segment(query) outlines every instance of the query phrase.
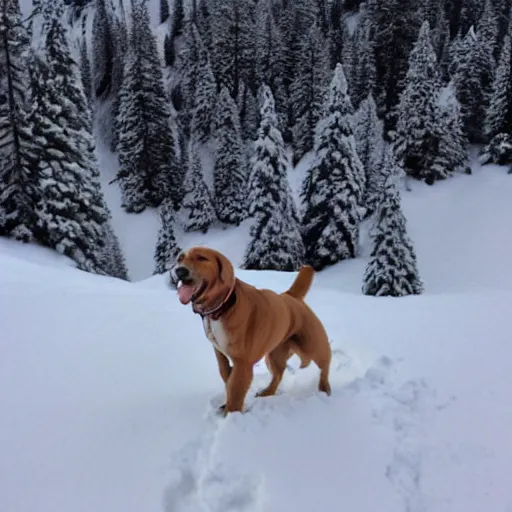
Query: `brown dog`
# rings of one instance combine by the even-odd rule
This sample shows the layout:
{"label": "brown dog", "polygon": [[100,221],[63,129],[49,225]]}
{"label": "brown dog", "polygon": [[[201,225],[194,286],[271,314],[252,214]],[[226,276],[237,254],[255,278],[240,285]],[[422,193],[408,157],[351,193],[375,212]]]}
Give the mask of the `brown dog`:
{"label": "brown dog", "polygon": [[288,360],[295,352],[302,361],[301,368],[306,367],[312,359],[320,369],[319,390],[331,395],[328,377],[331,358],[331,351],[326,332],[321,322],[303,300],[313,280],[314,270],[308,266],[303,267],[289,290],[281,294],[265,289],[258,289],[236,278],[232,264],[226,257],[217,251],[202,247],[195,247],[180,254],[173,272],[178,282],[178,295],[182,304],[192,303],[194,311],[202,316],[205,333],[214,346],[221,376],[226,385],[226,404],[220,408],[226,413],[243,410],[246,395],[252,382],[254,364],[264,357],[272,378],[270,384],[256,396],[270,396],[275,393],[281,381]]}

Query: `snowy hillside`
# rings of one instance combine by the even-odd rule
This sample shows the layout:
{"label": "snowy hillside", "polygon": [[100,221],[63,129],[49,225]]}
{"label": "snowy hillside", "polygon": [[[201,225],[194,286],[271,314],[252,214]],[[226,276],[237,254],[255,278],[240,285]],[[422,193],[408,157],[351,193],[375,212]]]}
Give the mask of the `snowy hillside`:
{"label": "snowy hillside", "polygon": [[[335,353],[332,369],[332,398],[316,394],[316,367],[287,373],[277,397],[254,400],[254,392],[270,378],[264,367],[259,365],[245,415],[234,414],[221,421],[212,411],[222,398],[222,386],[213,354],[199,321],[187,307],[182,306],[162,275],[135,283],[78,272],[69,261],[50,251],[1,239],[0,249],[0,510],[8,512],[109,512],[290,511],[297,512],[349,510],[353,512],[398,511],[459,512],[506,511],[512,507],[510,484],[512,411],[510,389],[512,273],[509,263],[512,241],[507,219],[512,218],[512,182],[501,168],[485,167],[432,188],[419,185],[403,200],[426,288],[425,295],[398,299],[364,297],[359,290],[363,259],[339,265],[318,275],[307,300],[326,325]],[[236,271],[239,277],[259,286],[285,290],[294,274]],[[207,241],[236,255],[238,239],[221,234]]]}

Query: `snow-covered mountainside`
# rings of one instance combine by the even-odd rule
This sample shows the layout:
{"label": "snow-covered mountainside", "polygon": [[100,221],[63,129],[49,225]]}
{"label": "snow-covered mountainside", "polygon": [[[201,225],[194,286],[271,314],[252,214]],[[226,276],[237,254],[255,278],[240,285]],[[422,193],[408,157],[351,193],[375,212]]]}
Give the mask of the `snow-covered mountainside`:
{"label": "snow-covered mountainside", "polygon": [[[331,398],[316,393],[316,367],[300,370],[292,358],[293,371],[287,371],[278,396],[256,400],[253,393],[269,380],[265,365],[258,365],[246,412],[220,419],[212,413],[224,394],[212,349],[203,333],[200,320],[179,302],[162,275],[132,283],[86,273],[52,251],[1,239],[0,250],[0,510],[11,512],[96,512],[305,511],[317,510],[458,512],[507,511],[512,507],[510,484],[512,411],[510,395],[512,272],[510,268],[511,231],[504,227],[512,215],[512,182],[501,168],[489,166],[432,187],[414,185],[412,193],[404,193],[404,205],[426,288],[423,295],[397,299],[368,297],[359,294],[364,258],[344,263],[318,274],[307,300],[325,324],[334,350]],[[285,290],[294,277],[292,273],[236,270],[239,277],[262,287]],[[236,260],[239,239],[225,232],[208,236],[207,245],[221,247]]]}

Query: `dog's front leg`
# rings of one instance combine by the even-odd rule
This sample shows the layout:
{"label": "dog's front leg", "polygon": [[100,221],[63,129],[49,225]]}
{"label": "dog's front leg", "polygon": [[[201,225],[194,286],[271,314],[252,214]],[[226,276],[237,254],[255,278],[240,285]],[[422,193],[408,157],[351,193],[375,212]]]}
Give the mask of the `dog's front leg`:
{"label": "dog's front leg", "polygon": [[228,358],[221,352],[214,347],[215,354],[217,359],[219,370],[221,377],[226,384],[231,373],[231,367]]}
{"label": "dog's front leg", "polygon": [[[221,377],[226,385],[231,373],[232,368],[231,367],[228,358],[221,352],[214,347],[215,354],[217,359],[219,370]],[[219,413],[224,413],[226,405],[225,403],[219,406]]]}
{"label": "dog's front leg", "polygon": [[245,399],[253,379],[253,365],[245,362],[235,361],[228,380],[226,388],[227,396],[226,405],[224,409],[224,416],[231,412],[243,412],[243,410]]}

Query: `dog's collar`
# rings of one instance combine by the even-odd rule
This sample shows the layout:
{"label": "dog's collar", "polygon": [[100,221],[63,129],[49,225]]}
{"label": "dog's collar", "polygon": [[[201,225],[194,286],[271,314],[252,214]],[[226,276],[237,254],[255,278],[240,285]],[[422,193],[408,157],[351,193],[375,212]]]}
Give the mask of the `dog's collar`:
{"label": "dog's collar", "polygon": [[213,320],[217,320],[231,308],[236,302],[236,294],[235,292],[236,280],[235,280],[227,295],[220,305],[212,309],[205,311],[196,309],[195,307],[193,308],[195,313],[200,314],[201,318],[208,317]]}

